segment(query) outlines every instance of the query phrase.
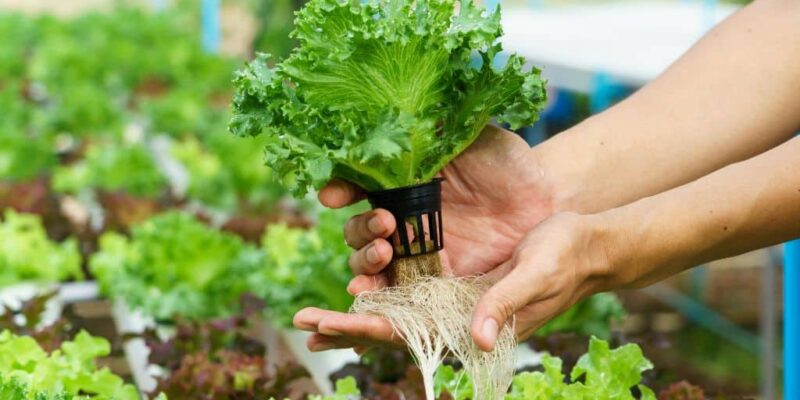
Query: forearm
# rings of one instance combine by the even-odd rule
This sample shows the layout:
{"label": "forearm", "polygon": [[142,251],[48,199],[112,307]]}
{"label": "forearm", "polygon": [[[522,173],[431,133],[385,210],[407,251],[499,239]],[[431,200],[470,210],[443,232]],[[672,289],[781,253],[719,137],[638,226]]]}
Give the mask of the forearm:
{"label": "forearm", "polygon": [[554,201],[560,209],[581,212],[595,212],[618,206],[683,184],[731,163],[752,157],[787,140],[800,126],[800,2],[792,0],[761,0],[739,12],[712,31],[656,80],[616,106],[553,138],[533,149],[555,190]]}
{"label": "forearm", "polygon": [[746,161],[731,165],[691,183],[635,202],[625,206],[587,217],[595,222],[604,247],[608,257],[613,286],[641,286],[649,284],[686,269],[711,260],[732,256],[755,249],[783,242],[800,236],[800,138],[796,138],[776,148]]}

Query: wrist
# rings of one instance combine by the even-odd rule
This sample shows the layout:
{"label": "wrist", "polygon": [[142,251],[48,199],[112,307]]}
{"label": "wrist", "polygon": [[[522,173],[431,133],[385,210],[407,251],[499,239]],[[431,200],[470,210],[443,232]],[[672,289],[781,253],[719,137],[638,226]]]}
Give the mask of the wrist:
{"label": "wrist", "polygon": [[596,162],[596,149],[586,149],[587,142],[586,137],[592,131],[596,129],[595,117],[591,117],[578,125],[561,133],[549,140],[530,149],[541,173],[541,177],[549,191],[553,212],[568,212],[591,213],[605,210],[607,201],[603,197],[603,193],[596,193],[592,188],[596,187],[598,176],[593,176],[593,172],[597,171]]}
{"label": "wrist", "polygon": [[613,209],[602,213],[584,215],[589,233],[589,253],[593,255],[591,259],[589,272],[591,279],[596,282],[596,292],[612,290],[618,288],[634,287],[640,278],[639,271],[634,262],[634,251],[637,246],[644,245],[636,240],[635,226],[629,223],[630,217],[625,215],[625,210]]}
{"label": "wrist", "polygon": [[627,205],[588,216],[592,221],[598,242],[602,244],[606,265],[605,283],[610,288],[641,288],[666,278],[690,265],[686,258],[693,253],[692,244],[701,241],[694,231],[692,219],[663,208],[664,204],[652,196]]}

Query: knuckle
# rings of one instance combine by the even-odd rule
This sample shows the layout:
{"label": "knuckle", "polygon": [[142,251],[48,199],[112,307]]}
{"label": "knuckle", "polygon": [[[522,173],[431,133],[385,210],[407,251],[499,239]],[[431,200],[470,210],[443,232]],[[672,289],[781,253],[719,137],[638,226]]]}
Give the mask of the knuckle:
{"label": "knuckle", "polygon": [[363,269],[363,272],[367,274],[374,275],[382,271],[382,265],[380,264],[370,264],[366,263]]}
{"label": "knuckle", "polygon": [[361,256],[359,255],[360,251],[356,251],[351,253],[348,260],[348,264],[352,272],[357,275],[361,273],[362,267],[362,263],[360,262]]}
{"label": "knuckle", "polygon": [[345,224],[345,232],[348,232],[353,233],[356,231],[359,215],[355,215],[357,216],[350,217],[346,223]]}
{"label": "knuckle", "polygon": [[351,218],[345,223],[344,228],[344,233],[345,241],[348,245],[352,247],[353,245],[353,239],[352,234],[353,230],[352,225],[353,227],[353,221],[354,217],[352,218]]}
{"label": "knuckle", "polygon": [[344,233],[346,243],[352,248],[357,249],[361,247],[365,244],[364,235],[364,228],[362,227],[363,223],[361,223],[362,215],[352,216],[345,224]]}
{"label": "knuckle", "polygon": [[517,308],[516,306],[516,302],[509,294],[503,293],[496,293],[493,300],[495,310],[501,315],[505,318],[511,318],[514,314]]}

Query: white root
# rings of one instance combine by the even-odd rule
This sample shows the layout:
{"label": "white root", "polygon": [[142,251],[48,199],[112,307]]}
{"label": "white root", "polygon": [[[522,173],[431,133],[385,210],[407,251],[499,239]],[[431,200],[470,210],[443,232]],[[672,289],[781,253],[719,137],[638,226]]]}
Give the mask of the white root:
{"label": "white root", "polygon": [[493,352],[483,352],[475,345],[469,331],[474,306],[489,285],[480,278],[456,278],[420,277],[414,284],[390,287],[377,291],[363,293],[356,300],[350,312],[381,316],[389,320],[398,334],[405,340],[423,375],[427,399],[434,400],[433,379],[435,372],[447,355],[451,355],[461,362],[473,382],[474,400],[495,400],[503,398],[513,378],[515,361],[516,340],[511,326],[503,326]]}

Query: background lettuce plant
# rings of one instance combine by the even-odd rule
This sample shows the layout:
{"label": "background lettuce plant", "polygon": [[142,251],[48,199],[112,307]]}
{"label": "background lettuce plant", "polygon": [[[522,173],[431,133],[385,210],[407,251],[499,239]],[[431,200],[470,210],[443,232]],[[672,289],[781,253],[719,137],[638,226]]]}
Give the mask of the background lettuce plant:
{"label": "background lettuce plant", "polygon": [[18,213],[8,208],[3,215],[3,220],[0,224],[0,287],[23,281],[56,282],[69,279],[78,279],[82,277],[81,266],[81,258],[77,244],[72,238],[60,243],[49,240],[39,216],[29,214]]}
{"label": "background lettuce plant", "polygon": [[0,334],[0,393],[5,400],[77,399],[96,400],[140,400],[139,395],[132,385],[127,384],[107,368],[98,369],[95,364],[95,359],[110,354],[110,345],[105,339],[93,337],[84,331],[79,332],[73,341],[64,342],[61,348],[49,353],[42,349],[32,337],[15,335],[3,330]]}

